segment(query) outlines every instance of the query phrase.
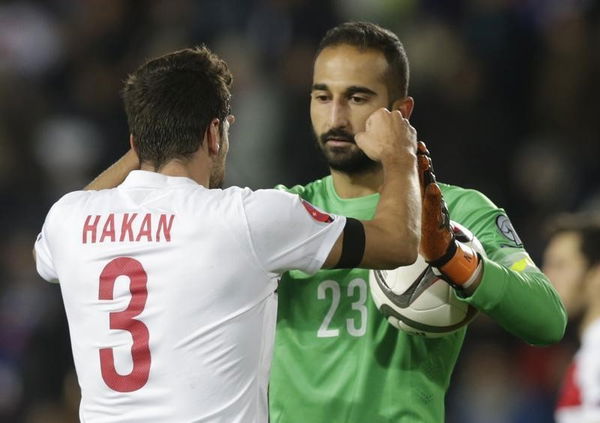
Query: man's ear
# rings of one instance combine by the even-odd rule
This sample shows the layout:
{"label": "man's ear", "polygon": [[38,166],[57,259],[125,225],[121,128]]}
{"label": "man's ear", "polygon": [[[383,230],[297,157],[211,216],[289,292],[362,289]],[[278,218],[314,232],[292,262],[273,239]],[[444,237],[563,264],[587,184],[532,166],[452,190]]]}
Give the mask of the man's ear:
{"label": "man's ear", "polygon": [[220,148],[220,120],[215,117],[210,123],[207,129],[205,138],[206,146],[209,156],[218,155]]}
{"label": "man's ear", "polygon": [[584,281],[585,287],[586,292],[588,297],[598,298],[598,294],[600,291],[600,264],[595,264],[588,269],[586,273]]}
{"label": "man's ear", "polygon": [[397,100],[393,102],[392,106],[392,110],[400,110],[404,118],[409,119],[412,113],[414,106],[414,99],[409,96],[402,98]]}
{"label": "man's ear", "polygon": [[131,149],[135,151],[137,154],[137,151],[134,138],[132,134],[130,134],[129,142],[130,144]]}
{"label": "man's ear", "polygon": [[135,139],[133,135],[131,133],[130,135],[129,142],[130,146],[130,150],[132,151],[138,162],[138,169],[141,168],[141,161],[139,157],[139,156]]}

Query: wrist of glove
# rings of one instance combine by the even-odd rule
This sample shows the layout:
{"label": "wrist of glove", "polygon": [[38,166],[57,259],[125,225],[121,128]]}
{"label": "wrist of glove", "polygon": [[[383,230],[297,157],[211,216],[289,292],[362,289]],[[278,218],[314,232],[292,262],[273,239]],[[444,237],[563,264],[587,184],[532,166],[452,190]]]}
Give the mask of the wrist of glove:
{"label": "wrist of glove", "polygon": [[448,210],[439,187],[436,181],[429,152],[424,143],[418,142],[417,159],[422,198],[422,226],[420,252],[425,259],[447,282],[460,289],[466,288],[476,281],[482,270],[481,259],[478,253],[471,247],[465,243],[469,241],[468,231],[450,220]]}
{"label": "wrist of glove", "polygon": [[[426,261],[434,268],[449,282],[459,288],[465,289],[472,285],[478,278],[482,270],[481,259],[479,254],[470,246],[458,240],[454,235],[444,255],[436,259],[428,260],[426,257]],[[452,232],[460,231],[460,229],[454,226]]]}

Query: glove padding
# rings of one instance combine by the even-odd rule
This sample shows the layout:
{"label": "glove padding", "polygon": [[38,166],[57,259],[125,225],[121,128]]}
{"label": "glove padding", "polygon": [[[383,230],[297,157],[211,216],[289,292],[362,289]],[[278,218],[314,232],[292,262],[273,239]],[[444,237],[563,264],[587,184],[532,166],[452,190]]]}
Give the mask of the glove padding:
{"label": "glove padding", "polygon": [[477,252],[471,247],[460,242],[461,237],[469,238],[462,231],[460,227],[451,223],[447,207],[435,178],[429,151],[423,142],[418,142],[417,157],[418,167],[422,198],[422,220],[420,253],[432,267],[437,268],[446,281],[459,287],[470,285],[474,281],[480,262],[480,258]]}

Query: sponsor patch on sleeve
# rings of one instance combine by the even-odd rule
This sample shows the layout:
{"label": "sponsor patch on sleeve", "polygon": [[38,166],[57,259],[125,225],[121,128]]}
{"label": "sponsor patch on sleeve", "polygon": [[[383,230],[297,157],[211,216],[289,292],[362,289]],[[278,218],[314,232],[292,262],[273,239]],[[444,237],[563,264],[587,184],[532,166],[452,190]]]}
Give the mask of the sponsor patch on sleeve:
{"label": "sponsor patch on sleeve", "polygon": [[523,272],[529,267],[535,266],[533,262],[530,258],[526,257],[514,263],[510,266],[510,269],[519,272]]}
{"label": "sponsor patch on sleeve", "polygon": [[534,262],[527,253],[523,251],[520,251],[509,255],[499,260],[498,259],[498,263],[510,269],[519,273],[530,272],[538,272],[540,271]]}
{"label": "sponsor patch on sleeve", "polygon": [[500,232],[505,238],[511,242],[511,246],[520,247],[524,246],[512,224],[509,219],[506,215],[499,215],[496,219],[496,223],[497,227]]}
{"label": "sponsor patch on sleeve", "polygon": [[304,207],[314,220],[324,223],[330,223],[334,221],[334,218],[330,215],[321,211],[316,208],[311,204],[305,200],[301,199],[301,201]]}

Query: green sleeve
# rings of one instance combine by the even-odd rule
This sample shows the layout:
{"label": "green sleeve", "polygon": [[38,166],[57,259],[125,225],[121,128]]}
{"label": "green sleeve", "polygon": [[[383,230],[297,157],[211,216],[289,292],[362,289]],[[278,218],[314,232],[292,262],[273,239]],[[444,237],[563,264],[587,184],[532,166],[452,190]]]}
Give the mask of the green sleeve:
{"label": "green sleeve", "polygon": [[545,345],[557,342],[563,337],[567,320],[566,314],[559,296],[546,277],[533,262],[527,253],[504,211],[496,206],[482,194],[476,191],[447,186],[443,186],[444,195],[449,207],[451,219],[455,220],[470,229],[481,242],[487,255],[483,260],[483,274],[481,283],[472,296],[460,299],[471,304],[492,318],[508,331],[533,345]]}
{"label": "green sleeve", "polygon": [[541,272],[518,272],[505,267],[489,259],[484,259],[483,278],[481,283],[473,295],[464,300],[487,314],[508,331],[534,345],[545,345],[557,342],[563,337],[566,325],[566,314],[563,306],[556,292]]}

